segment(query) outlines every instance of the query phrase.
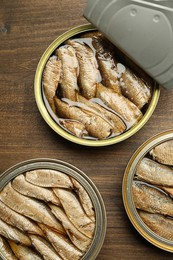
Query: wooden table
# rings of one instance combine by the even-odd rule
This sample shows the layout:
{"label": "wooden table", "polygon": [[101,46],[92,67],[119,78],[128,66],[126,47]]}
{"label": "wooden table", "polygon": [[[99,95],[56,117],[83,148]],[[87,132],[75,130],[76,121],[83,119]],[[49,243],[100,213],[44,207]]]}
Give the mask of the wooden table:
{"label": "wooden table", "polygon": [[0,173],[15,164],[28,159],[46,157],[58,159],[65,161],[74,165],[82,170],[91,178],[98,188],[104,200],[107,212],[107,232],[104,244],[97,259],[101,260],[122,259],[172,259],[172,254],[163,251],[155,247],[143,239],[133,227],[128,218],[124,209],[122,198],[122,181],[125,168],[130,158],[136,149],[147,139],[161,131],[169,129],[173,127],[173,90],[166,90],[161,87],[161,93],[158,105],[154,113],[146,125],[137,133],[132,137],[121,143],[107,147],[99,148],[84,147],[68,142],[54,132],[45,122],[38,111],[34,95],[34,77],[36,68],[41,55],[50,43],[61,34],[72,27],[83,24],[87,22],[83,17],[83,11],[86,4],[86,0],[10,0],[0,0]]}

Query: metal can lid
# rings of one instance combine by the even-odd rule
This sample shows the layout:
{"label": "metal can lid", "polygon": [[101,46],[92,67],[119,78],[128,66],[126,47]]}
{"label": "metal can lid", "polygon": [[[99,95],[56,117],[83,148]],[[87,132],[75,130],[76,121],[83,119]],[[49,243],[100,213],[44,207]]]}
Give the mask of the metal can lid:
{"label": "metal can lid", "polygon": [[173,88],[173,19],[171,20],[173,13],[173,1],[160,1],[152,0],[148,1],[132,0],[119,0],[115,1],[95,0],[97,1],[88,0],[88,3],[84,11],[84,16],[92,23],[115,45],[119,48],[161,85],[166,88]]}

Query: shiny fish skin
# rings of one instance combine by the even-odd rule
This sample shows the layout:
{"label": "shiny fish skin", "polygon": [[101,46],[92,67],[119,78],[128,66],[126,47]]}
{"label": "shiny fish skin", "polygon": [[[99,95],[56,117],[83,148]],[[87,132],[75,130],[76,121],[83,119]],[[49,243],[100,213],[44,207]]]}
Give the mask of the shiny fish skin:
{"label": "shiny fish skin", "polygon": [[40,256],[34,251],[29,247],[21,245],[19,245],[15,243],[14,242],[9,240],[8,243],[9,241],[10,246],[12,249],[12,250],[18,259],[23,260],[41,260],[44,259]]}
{"label": "shiny fish skin", "polygon": [[15,227],[9,225],[0,219],[0,235],[1,235],[7,238],[8,239],[13,240],[17,243],[19,243],[29,246],[31,245],[31,242],[28,236],[24,233]]}
{"label": "shiny fish skin", "polygon": [[162,143],[154,148],[150,151],[150,154],[153,158],[155,160],[163,164],[164,164],[168,165],[173,166],[173,140],[168,140],[170,141],[167,141],[163,143]]}
{"label": "shiny fish skin", "polygon": [[98,113],[99,113],[102,118],[109,122],[109,123],[113,128],[113,133],[117,135],[121,134],[122,133],[126,130],[126,126],[122,119],[115,114],[109,111],[102,107],[98,104],[90,101],[80,95],[77,95],[77,100],[82,103],[90,107]]}
{"label": "shiny fish skin", "polygon": [[14,255],[11,249],[8,244],[4,238],[0,236],[0,257],[2,253],[3,257],[5,257],[6,260],[17,260],[16,256]]}
{"label": "shiny fish skin", "polygon": [[42,256],[45,260],[60,260],[63,258],[60,258],[50,243],[44,239],[38,236],[32,235],[30,235],[30,240],[31,238],[32,243],[37,250]]}
{"label": "shiny fish skin", "polygon": [[67,260],[71,259],[72,260],[76,260],[80,259],[83,254],[83,253],[73,246],[69,240],[66,237],[59,234],[51,230],[44,225],[40,224],[40,226],[45,233],[49,241],[55,249],[58,254],[63,258],[61,259]]}
{"label": "shiny fish skin", "polygon": [[83,123],[71,120],[66,119],[64,120],[60,120],[60,124],[69,131],[76,136],[81,138],[87,135],[88,135],[88,133],[86,129],[85,130],[85,125]]}
{"label": "shiny fish skin", "polygon": [[169,188],[171,187],[159,186],[159,188],[160,188],[168,194],[169,194],[170,197],[173,198],[173,187]]}
{"label": "shiny fish skin", "polygon": [[165,215],[167,215],[173,217],[173,203],[172,199],[157,189],[148,185],[145,184],[139,181],[133,181],[132,190],[134,203],[137,209],[139,209],[152,213],[159,213]]}
{"label": "shiny fish skin", "polygon": [[71,178],[72,180],[72,182],[74,186],[74,188],[78,195],[82,206],[83,206],[85,212],[90,219],[94,222],[95,222],[95,214],[92,202],[88,194],[81,184],[73,178]]}
{"label": "shiny fish skin", "polygon": [[63,46],[62,46],[56,50],[56,54],[57,54],[62,63],[62,69],[61,82],[61,86],[62,96],[71,100],[75,101],[76,99],[76,91],[80,90],[78,88],[77,82],[78,70],[79,65],[78,62],[74,48],[71,46],[65,45]]}
{"label": "shiny fish skin", "polygon": [[57,59],[57,56],[53,55],[55,56],[50,57],[45,67],[43,74],[43,79],[42,79],[45,95],[54,113],[55,113],[55,107],[53,98],[55,94],[60,79],[61,69],[61,61]]}
{"label": "shiny fish skin", "polygon": [[36,170],[30,171],[26,173],[26,180],[31,183],[38,186],[44,187],[48,187],[52,188],[53,187],[72,188],[72,184],[70,178],[65,174],[61,172],[53,170],[45,169],[38,169]]}
{"label": "shiny fish skin", "polygon": [[0,218],[5,222],[10,225],[14,226],[23,231],[25,231],[32,234],[36,234],[42,236],[43,234],[42,230],[40,229],[36,223],[22,215],[16,212],[7,206],[2,202],[0,200]]}
{"label": "shiny fish skin", "polygon": [[98,68],[97,60],[96,59],[93,51],[90,47],[85,44],[78,42],[74,40],[68,40],[67,43],[71,45],[71,46],[75,48],[80,67],[79,78],[80,83],[80,87],[84,96],[85,97],[89,99],[92,98],[94,98],[96,93],[96,85],[98,78],[99,73]]}
{"label": "shiny fish skin", "polygon": [[164,238],[169,240],[173,240],[173,220],[159,214],[155,214],[149,213],[142,211],[141,212],[140,210],[139,215],[145,224],[154,232],[160,236]]}
{"label": "shiny fish skin", "polygon": [[104,37],[100,36],[102,37],[94,37],[92,43],[94,47],[96,50],[97,58],[103,82],[104,85],[109,88],[113,90],[117,93],[121,93],[121,90],[118,79],[118,73],[116,64],[114,60],[113,55],[109,49],[107,47],[107,41],[104,40]]}
{"label": "shiny fish skin", "polygon": [[128,127],[130,127],[134,125],[140,120],[142,116],[142,112],[140,111],[136,105],[135,105],[129,100],[120,94],[116,93],[112,90],[105,87],[101,84],[99,84],[101,83],[97,84],[97,90],[96,97],[101,99],[105,104],[116,112],[124,119],[127,124],[128,122]]}
{"label": "shiny fish skin", "polygon": [[152,160],[147,158],[143,158],[137,168],[136,173],[135,173],[138,180],[142,180],[152,184],[164,186],[173,187],[173,171],[171,168],[164,165],[162,165]]}
{"label": "shiny fish skin", "polygon": [[57,112],[60,117],[67,118],[80,121],[80,122],[84,124],[86,129],[90,135],[99,139],[104,139],[110,136],[112,132],[112,128],[107,122],[97,115],[89,111],[73,106],[71,106],[65,102],[64,102],[57,98],[55,98],[55,104],[57,108]]}
{"label": "shiny fish skin", "polygon": [[67,216],[69,219],[78,230],[88,237],[91,238],[93,237],[94,231],[95,226],[91,219],[87,216],[82,207],[79,201],[72,191],[67,190],[63,189],[55,188],[53,190],[55,193],[59,198]]}
{"label": "shiny fish skin", "polygon": [[12,182],[12,187],[18,192],[24,195],[48,202],[52,202],[53,204],[60,205],[60,201],[59,200],[55,195],[51,189],[46,188],[37,186],[32,184],[27,181],[26,180],[24,175],[21,174],[15,178]]}
{"label": "shiny fish skin", "polygon": [[12,188],[11,183],[8,183],[3,189],[0,193],[0,200],[12,209],[17,212],[38,222],[43,223],[47,225],[61,233],[65,232],[62,226],[55,218],[48,207],[43,203],[35,199],[30,198],[23,195],[19,193]]}
{"label": "shiny fish skin", "polygon": [[138,77],[131,71],[128,69],[126,69],[124,73],[123,73],[121,77],[123,81],[122,82],[121,87],[123,95],[133,102],[136,106],[140,109],[146,104],[148,103],[151,96],[151,89]]}
{"label": "shiny fish skin", "polygon": [[63,210],[63,209],[54,205],[49,205],[52,211],[52,212],[62,224],[68,235],[73,244],[80,250],[82,251],[86,251],[91,243],[91,239],[82,234],[70,221]]}

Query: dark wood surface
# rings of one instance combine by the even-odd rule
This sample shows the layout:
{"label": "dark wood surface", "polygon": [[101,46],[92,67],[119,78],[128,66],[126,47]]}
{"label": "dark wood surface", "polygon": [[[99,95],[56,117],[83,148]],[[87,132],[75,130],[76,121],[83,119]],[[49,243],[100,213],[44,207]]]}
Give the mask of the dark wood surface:
{"label": "dark wood surface", "polygon": [[142,238],[133,227],[128,218],[125,212],[122,199],[122,181],[125,168],[130,158],[136,149],[146,140],[152,136],[164,130],[173,128],[173,90],[166,90],[162,88],[160,98],[156,110],[145,126],[137,133],[132,137],[121,143],[107,147],[99,148],[84,147],[68,142],[56,134],[45,122],[38,111],[34,96],[34,78],[36,67],[41,56],[44,51],[52,41],[65,31],[75,26],[87,23],[83,16],[83,11],[87,0],[9,0],[0,0],[0,173],[15,164],[28,159],[45,157],[59,159],[72,164],[84,171],[91,178],[98,188],[104,200],[107,212],[107,232],[104,244],[97,258],[98,260],[123,259],[172,259],[172,254],[163,251],[155,247]]}

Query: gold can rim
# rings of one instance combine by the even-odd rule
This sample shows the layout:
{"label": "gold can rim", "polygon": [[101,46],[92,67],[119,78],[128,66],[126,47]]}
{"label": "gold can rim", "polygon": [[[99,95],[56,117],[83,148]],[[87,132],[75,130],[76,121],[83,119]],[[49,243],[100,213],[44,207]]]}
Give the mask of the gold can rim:
{"label": "gold can rim", "polygon": [[[76,167],[66,162],[60,160],[48,158],[35,158],[37,159],[32,159],[21,162],[11,167],[1,174],[0,179],[0,190],[10,181],[14,178],[20,174],[36,169],[46,169],[59,170],[65,174],[69,175],[77,180],[85,189],[89,195],[93,204],[95,210],[96,220],[95,232],[94,235],[93,240],[89,248],[85,254],[81,259],[84,260],[90,259],[95,260],[100,251],[105,239],[107,224],[107,220],[106,211],[103,199],[99,191],[91,179],[82,171]],[[0,252],[0,256],[2,256]]]}
{"label": "gold can rim", "polygon": [[90,146],[95,147],[106,146],[118,143],[130,137],[140,130],[146,123],[154,112],[156,106],[159,99],[160,93],[160,88],[159,84],[155,83],[153,87],[153,92],[151,100],[147,110],[141,120],[137,124],[127,131],[120,135],[109,139],[101,140],[93,140],[83,139],[72,135],[59,126],[57,124],[53,119],[49,113],[46,107],[43,99],[42,90],[42,74],[46,63],[50,56],[56,48],[66,40],[75,35],[88,31],[97,30],[97,28],[90,24],[87,24],[75,27],[67,31],[54,40],[45,51],[42,56],[38,64],[35,75],[34,86],[35,97],[38,108],[43,118],[50,127],[58,134],[71,142],[86,146]]}
{"label": "gold can rim", "polygon": [[138,213],[134,204],[132,196],[132,190],[131,188],[134,175],[137,165],[148,152],[157,145],[161,144],[163,142],[173,139],[173,129],[169,129],[169,130],[164,131],[155,135],[143,143],[136,151],[132,156],[128,163],[126,168],[125,171],[122,184],[122,194],[124,206],[128,217],[135,228],[144,238],[152,244],[159,248],[169,252],[173,253],[173,240],[172,242],[168,240],[161,237],[155,233],[149,228],[143,222],[138,214]]}

